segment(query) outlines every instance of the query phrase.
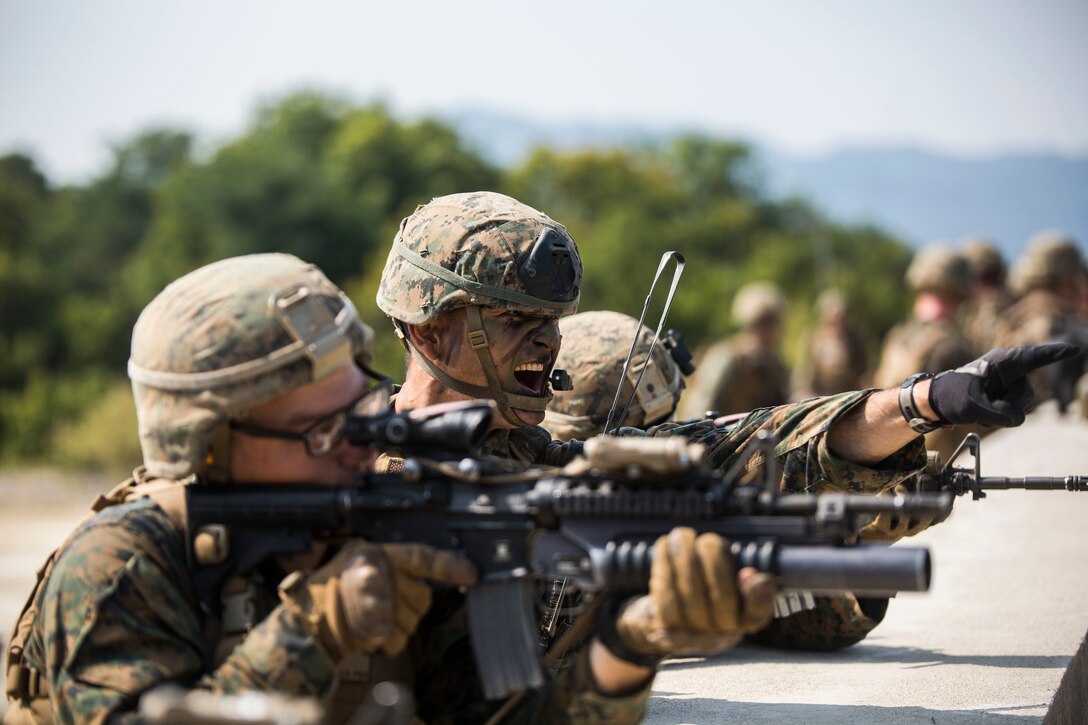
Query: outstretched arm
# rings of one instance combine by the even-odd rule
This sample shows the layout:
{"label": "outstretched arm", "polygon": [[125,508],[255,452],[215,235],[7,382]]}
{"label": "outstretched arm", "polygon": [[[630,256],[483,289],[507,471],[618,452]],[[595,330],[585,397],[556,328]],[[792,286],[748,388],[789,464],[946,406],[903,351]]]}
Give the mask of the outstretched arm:
{"label": "outstretched arm", "polygon": [[[1078,347],[1063,342],[1017,348],[993,350],[977,360],[957,369],[917,383],[912,390],[914,406],[925,420],[948,426],[963,424],[1009,427],[1021,425],[1034,396],[1027,375],[1036,369],[1076,356],[1080,351]],[[872,465],[883,460],[918,436],[917,432],[910,427],[900,409],[898,388],[875,392],[854,409],[834,422],[829,430],[828,445],[837,456],[859,464]]]}

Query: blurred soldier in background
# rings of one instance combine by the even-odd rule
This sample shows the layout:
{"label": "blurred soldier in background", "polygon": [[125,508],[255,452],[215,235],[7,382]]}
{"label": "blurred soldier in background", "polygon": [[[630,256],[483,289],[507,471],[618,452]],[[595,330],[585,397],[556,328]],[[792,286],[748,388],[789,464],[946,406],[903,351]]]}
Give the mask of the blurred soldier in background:
{"label": "blurred soldier in background", "polygon": [[785,297],[777,286],[768,282],[753,282],[741,287],[733,301],[732,315],[742,329],[730,338],[716,343],[697,356],[695,373],[681,400],[677,415],[681,419],[704,418],[709,410],[718,413],[739,413],[783,404],[789,400],[790,384],[790,371],[778,351],[786,309]]}
{"label": "blurred soldier in background", "polygon": [[[1003,313],[995,337],[995,346],[1010,347],[1047,341],[1064,341],[1088,347],[1088,319],[1083,308],[1088,292],[1088,269],[1081,251],[1069,236],[1048,230],[1035,235],[1030,241],[1026,251],[1013,268],[1013,285],[1022,298]],[[1084,373],[1085,359],[1082,355],[1036,373],[1031,379],[1036,391],[1037,402],[1055,397],[1062,413],[1076,396],[1078,380]]]}
{"label": "blurred soldier in background", "polygon": [[[885,337],[879,364],[872,385],[883,388],[895,386],[910,375],[920,372],[933,373],[960,367],[975,358],[974,349],[955,321],[958,310],[968,296],[971,286],[970,274],[967,262],[962,256],[944,246],[931,246],[917,252],[906,274],[906,280],[915,297],[911,319],[894,326]],[[940,452],[944,461],[948,459],[965,434],[962,430],[953,432],[941,429],[926,434],[926,448]]]}
{"label": "blurred soldier in background", "polygon": [[819,320],[811,333],[806,348],[807,354],[799,369],[796,397],[803,398],[815,395],[826,395],[862,388],[864,376],[867,370],[867,354],[861,336],[848,319],[847,299],[840,290],[831,288],[821,293],[817,301]]}
{"label": "blurred soldier in background", "polygon": [[[638,321],[625,314],[609,311],[595,311],[577,314],[559,321],[563,342],[556,365],[570,374],[574,390],[557,392],[545,415],[544,426],[556,440],[586,439],[602,433],[618,387],[623,379],[619,406],[612,426],[631,426],[644,429],[664,422],[672,416],[685,386],[684,374],[675,356],[690,369],[686,350],[660,341],[654,347],[652,358],[647,359],[654,336],[653,331],[643,325],[638,335],[631,365],[625,378],[621,378],[623,366],[639,328]],[[626,416],[620,419],[619,415],[641,375],[641,380]]]}
{"label": "blurred soldier in background", "polygon": [[967,260],[973,284],[970,298],[962,307],[959,314],[962,329],[976,352],[980,354],[992,348],[998,323],[1003,312],[1016,301],[1006,282],[1006,265],[1000,253],[991,240],[983,237],[970,237],[963,243],[963,256]]}

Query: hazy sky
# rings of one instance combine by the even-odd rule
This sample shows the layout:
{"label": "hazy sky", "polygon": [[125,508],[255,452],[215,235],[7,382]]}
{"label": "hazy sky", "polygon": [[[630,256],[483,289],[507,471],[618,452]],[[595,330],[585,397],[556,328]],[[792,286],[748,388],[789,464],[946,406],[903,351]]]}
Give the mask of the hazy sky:
{"label": "hazy sky", "polygon": [[584,121],[698,128],[758,141],[788,152],[820,153],[849,145],[914,145],[970,157],[1011,150],[1088,154],[1088,0],[779,0],[702,2],[465,0],[455,3],[398,1],[278,0],[0,0],[0,151],[29,150],[53,179],[77,180],[99,169],[110,144],[153,124],[179,125],[213,141],[242,131],[258,101],[306,86],[343,93],[361,102],[381,97],[403,116],[479,108],[555,122]]}

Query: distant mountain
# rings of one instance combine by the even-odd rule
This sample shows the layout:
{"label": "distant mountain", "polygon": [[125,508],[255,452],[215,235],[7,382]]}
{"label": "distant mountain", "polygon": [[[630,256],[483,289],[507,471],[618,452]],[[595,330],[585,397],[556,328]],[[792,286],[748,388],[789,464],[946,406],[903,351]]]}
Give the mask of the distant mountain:
{"label": "distant mountain", "polygon": [[850,149],[811,160],[764,153],[770,190],[777,194],[794,193],[811,199],[836,220],[872,221],[916,244],[937,240],[954,241],[972,232],[992,237],[1009,256],[1017,255],[1030,235],[1044,228],[1057,228],[1072,234],[1083,246],[1088,240],[1088,157],[1072,159],[1049,155],[1004,155],[983,159],[961,159],[915,149]]}
{"label": "distant mountain", "polygon": [[[856,148],[810,158],[787,155],[757,145],[757,156],[763,169],[766,190],[774,197],[793,195],[804,197],[837,221],[852,223],[872,222],[917,246],[934,240],[955,241],[972,232],[991,236],[1010,258],[1019,254],[1028,236],[1044,228],[1058,228],[1072,234],[1088,252],[1088,156],[1073,158],[1050,155],[1001,155],[980,159],[964,159],[918,149]],[[472,111],[444,116],[474,146],[495,164],[508,165],[522,161],[534,147],[543,144],[564,150],[662,142],[679,133],[698,129],[655,128],[636,125],[550,124],[513,116]]]}

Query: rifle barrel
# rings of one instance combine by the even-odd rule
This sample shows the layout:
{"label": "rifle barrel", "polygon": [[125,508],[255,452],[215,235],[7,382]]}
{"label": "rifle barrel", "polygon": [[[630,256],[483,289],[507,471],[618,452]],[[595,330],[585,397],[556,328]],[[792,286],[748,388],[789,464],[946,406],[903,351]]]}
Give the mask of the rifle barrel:
{"label": "rifle barrel", "polygon": [[1088,491],[1088,476],[1071,476],[1061,477],[982,477],[978,479],[978,488],[982,490],[1004,490],[1013,489],[1036,490],[1065,490],[1077,492]]}

